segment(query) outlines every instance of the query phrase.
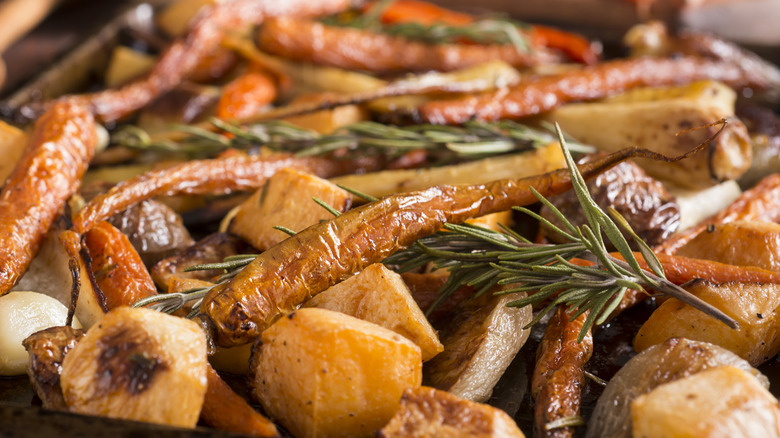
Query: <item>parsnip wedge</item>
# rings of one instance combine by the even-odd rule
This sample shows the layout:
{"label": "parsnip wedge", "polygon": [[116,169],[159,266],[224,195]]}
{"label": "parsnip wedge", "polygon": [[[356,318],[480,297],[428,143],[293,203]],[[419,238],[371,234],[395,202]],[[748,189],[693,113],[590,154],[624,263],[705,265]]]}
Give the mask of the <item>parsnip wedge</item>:
{"label": "parsnip wedge", "polygon": [[678,380],[715,367],[724,366],[733,366],[748,372],[766,389],[769,385],[768,379],[746,361],[724,348],[705,342],[694,341],[682,338],[672,338],[661,344],[651,347],[634,357],[615,374],[601,395],[589,420],[586,438],[599,438],[607,436],[613,438],[631,438],[632,425],[631,420],[631,403],[638,397],[651,391],[660,385]]}
{"label": "parsnip wedge", "polygon": [[333,310],[379,325],[400,334],[421,347],[423,361],[427,361],[442,351],[443,347],[436,333],[414,300],[408,288],[399,275],[380,264],[373,264],[356,275],[324,291],[307,301],[304,306]]}
{"label": "parsnip wedge", "polygon": [[484,402],[489,398],[495,385],[529,336],[529,329],[523,329],[531,320],[532,316],[530,306],[521,308],[507,307],[507,303],[522,298],[523,294],[513,294],[497,296],[487,293],[480,297],[465,301],[459,305],[454,316],[441,331],[441,340],[444,345],[444,351],[425,364],[425,383],[438,389],[445,390],[465,399],[478,402]]}
{"label": "parsnip wedge", "polygon": [[412,191],[443,184],[477,184],[505,178],[519,178],[544,173],[565,166],[560,147],[555,143],[542,148],[514,155],[490,158],[463,164],[433,168],[425,170],[390,170],[360,175],[351,175],[334,178],[329,181],[342,186],[347,187],[377,197],[384,197],[398,192]]}
{"label": "parsnip wedge", "polygon": [[[627,146],[639,146],[670,156],[676,156],[686,152],[715,134],[720,126],[691,130],[734,116],[735,92],[726,85],[711,81],[703,81],[680,87],[653,89],[638,89],[619,96],[598,102],[566,105],[545,115],[544,120],[559,123],[563,130],[584,143],[592,145],[604,151],[611,152]],[[750,139],[744,125],[738,119],[730,119],[728,125],[708,146],[706,151],[676,163],[668,163],[646,160],[636,160],[651,176],[688,188],[705,188],[726,180],[739,178],[750,166],[752,153]]]}
{"label": "parsnip wedge", "polygon": [[647,438],[701,437],[716,438],[767,438],[780,437],[780,405],[773,395],[745,371],[734,367],[725,366],[707,370],[693,376],[660,386],[632,403],[633,436]]}
{"label": "parsnip wedge", "polygon": [[143,308],[120,307],[108,313],[97,326],[93,326],[65,358],[62,366],[61,385],[65,401],[70,410],[79,413],[104,416],[185,427],[194,427],[198,419],[206,391],[207,377],[206,336],[195,322]]}
{"label": "parsnip wedge", "polygon": [[252,361],[254,395],[261,403],[266,412],[289,430],[295,437],[368,437],[389,421],[398,408],[403,390],[421,385],[421,355],[419,347],[401,335],[379,326],[330,310],[311,308],[303,308],[280,319],[262,333],[261,340],[255,344]]}
{"label": "parsnip wedge", "polygon": [[406,390],[401,400],[401,407],[388,424],[376,434],[380,438],[417,438],[436,437],[459,438],[524,438],[525,436],[512,419],[501,409],[459,398],[447,392],[427,387]]}

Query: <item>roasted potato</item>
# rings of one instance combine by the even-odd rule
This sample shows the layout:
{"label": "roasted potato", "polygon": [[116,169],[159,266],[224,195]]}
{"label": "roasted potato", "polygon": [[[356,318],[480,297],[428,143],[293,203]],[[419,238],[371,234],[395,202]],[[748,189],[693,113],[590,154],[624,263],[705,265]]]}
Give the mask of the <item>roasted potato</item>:
{"label": "roasted potato", "polygon": [[724,366],[703,371],[690,377],[662,385],[649,393],[641,396],[632,403],[631,410],[634,437],[653,438],[701,437],[718,438],[731,438],[780,437],[780,405],[775,397],[752,376],[740,368]]}
{"label": "roasted potato", "polygon": [[753,266],[775,271],[780,270],[780,224],[755,221],[736,221],[720,225],[712,226],[677,251],[676,255],[710,260],[740,266]]}
{"label": "roasted potato", "polygon": [[185,427],[194,427],[198,419],[206,391],[207,352],[205,335],[198,325],[189,320],[142,308],[120,307],[110,312],[96,325],[91,328],[84,337],[66,356],[62,365],[61,385],[65,402],[71,411],[84,414],[104,416]]}
{"label": "roasted potato", "polygon": [[421,348],[399,334],[379,326],[330,310],[311,308],[303,308],[282,318],[263,332],[261,339],[255,345],[251,364],[253,393],[268,414],[298,437],[368,437],[389,421],[398,408],[401,396],[406,389],[419,387],[422,376]]}

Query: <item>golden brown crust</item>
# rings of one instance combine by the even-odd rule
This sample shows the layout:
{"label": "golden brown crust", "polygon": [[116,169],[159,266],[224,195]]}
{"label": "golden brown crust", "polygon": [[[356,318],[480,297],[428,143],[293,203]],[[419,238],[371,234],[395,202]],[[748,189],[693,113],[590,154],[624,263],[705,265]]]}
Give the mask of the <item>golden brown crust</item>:
{"label": "golden brown crust", "polygon": [[694,57],[664,58],[642,58],[608,61],[576,71],[525,81],[507,90],[502,90],[454,100],[429,102],[418,108],[420,121],[439,124],[460,124],[475,118],[483,120],[496,120],[504,118],[518,118],[548,111],[567,102],[598,99],[635,87],[673,85],[704,79],[712,79],[722,81],[735,88],[750,86],[761,88],[760,78],[755,78],[747,71],[731,63]]}
{"label": "golden brown crust", "polygon": [[0,295],[8,292],[28,266],[41,244],[47,232],[71,195],[77,191],[84,173],[93,154],[97,139],[93,117],[85,108],[72,101],[63,101],[52,106],[36,123],[26,150],[14,169],[0,194]]}
{"label": "golden brown crust", "polygon": [[580,415],[581,392],[584,381],[584,365],[590,359],[593,348],[593,339],[589,331],[581,343],[576,342],[587,316],[587,312],[570,322],[570,315],[561,306],[548,323],[537,356],[537,364],[534,370],[531,384],[535,407],[535,436],[562,438],[573,436],[574,431],[572,427],[558,428],[547,430],[546,426],[553,421],[568,417]]}
{"label": "golden brown crust", "polygon": [[24,340],[23,344],[29,355],[28,372],[31,384],[36,394],[42,401],[44,408],[62,410],[67,409],[60,385],[60,377],[62,370],[62,362],[67,354],[85,334],[84,330],[74,329],[68,326],[62,326],[51,328],[34,333]]}
{"label": "golden brown crust", "polygon": [[332,66],[350,70],[365,70],[377,73],[385,73],[414,70],[419,71],[451,71],[498,59],[517,67],[554,63],[560,59],[544,48],[536,48],[533,52],[521,53],[513,45],[428,44],[360,29],[329,26],[314,21],[285,17],[269,20],[261,27],[257,36],[258,43],[262,50],[294,60]]}

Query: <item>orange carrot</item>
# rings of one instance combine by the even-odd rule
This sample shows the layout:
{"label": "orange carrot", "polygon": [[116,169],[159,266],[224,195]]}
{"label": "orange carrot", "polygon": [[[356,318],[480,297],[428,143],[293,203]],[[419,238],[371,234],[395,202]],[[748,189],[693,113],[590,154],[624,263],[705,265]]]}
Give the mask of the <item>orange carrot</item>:
{"label": "orange carrot", "polygon": [[[732,282],[769,284],[767,283],[780,283],[780,273],[756,267],[732,265],[713,261],[665,254],[656,254],[669,281],[678,285],[686,283],[693,280],[700,279],[718,284]],[[642,269],[649,270],[647,263],[639,252],[633,252]],[[584,266],[593,266],[593,262],[580,259],[573,259],[572,263]],[[620,254],[616,252],[610,254],[618,259],[624,260]]]}
{"label": "orange carrot", "polygon": [[271,421],[255,410],[241,397],[240,398],[209,364],[207,374],[207,390],[201,412],[201,420],[217,429],[228,431],[251,436],[264,437],[274,437],[279,436],[277,429]]}
{"label": "orange carrot", "polygon": [[[437,23],[458,26],[463,26],[474,22],[475,18],[471,15],[450,10],[427,2],[416,0],[396,0],[383,11],[380,19],[384,24],[417,23],[425,25],[431,25]],[[560,50],[574,61],[589,64],[593,64],[599,61],[599,53],[589,41],[581,36],[550,27],[534,25],[528,31],[531,40],[531,44],[535,47],[546,47]],[[372,4],[367,9],[369,11]]]}
{"label": "orange carrot", "polygon": [[110,310],[123,305],[130,305],[139,300],[156,294],[156,288],[148,271],[127,236],[108,222],[102,221],[84,235],[85,246],[90,259],[90,269],[96,284],[104,296],[106,310]]}
{"label": "orange carrot", "polygon": [[261,109],[274,101],[277,95],[275,80],[272,75],[259,68],[254,68],[238,77],[223,87],[222,94],[217,105],[216,116],[222,119],[235,119],[246,118],[258,114]]}

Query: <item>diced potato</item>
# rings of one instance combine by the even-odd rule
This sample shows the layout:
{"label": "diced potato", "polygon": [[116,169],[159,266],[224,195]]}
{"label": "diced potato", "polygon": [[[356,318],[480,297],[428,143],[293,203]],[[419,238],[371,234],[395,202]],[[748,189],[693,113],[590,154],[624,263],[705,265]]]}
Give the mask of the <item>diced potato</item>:
{"label": "diced potato", "polygon": [[[33,333],[52,327],[65,325],[68,309],[61,303],[55,299],[40,293],[28,291],[14,291],[0,297],[0,352],[0,376],[23,375],[25,371],[28,359],[28,355],[21,342]],[[82,327],[76,319],[73,325],[76,329]]]}
{"label": "diced potato", "polygon": [[158,27],[169,36],[174,37],[182,35],[188,28],[190,22],[193,18],[203,6],[215,3],[217,0],[179,0],[172,2],[156,15]]}
{"label": "diced potato", "polygon": [[156,63],[156,57],[154,56],[139,52],[125,46],[118,46],[113,50],[105,76],[106,87],[111,88],[115,88],[131,81],[149,72]]}
{"label": "diced potato", "polygon": [[[670,156],[681,155],[707,140],[719,130],[720,126],[690,130],[710,124],[734,115],[735,92],[724,84],[712,81],[702,81],[681,87],[636,89],[619,96],[598,102],[566,105],[548,113],[543,117],[546,121],[559,123],[563,130],[578,140],[608,152],[613,152],[628,146],[639,146]],[[751,165],[751,144],[745,127],[739,120],[733,119],[703,152],[675,163],[668,163],[644,159],[636,160],[651,176],[689,188],[704,188],[725,180],[739,178]]]}
{"label": "diced potato", "polygon": [[65,358],[62,365],[61,386],[66,403],[71,411],[89,415],[98,415],[192,428],[196,425],[205,396],[207,380],[206,340],[203,332],[197,324],[189,320],[142,308],[120,307],[107,314],[99,325],[93,326]]}
{"label": "diced potato", "polygon": [[429,437],[468,438],[524,438],[525,436],[512,419],[504,411],[485,404],[477,403],[459,398],[449,393],[427,387],[406,390],[401,400],[401,408],[385,427],[378,432],[377,436],[381,438],[397,438],[406,437],[425,438]]}
{"label": "diced potato", "polygon": [[719,309],[739,323],[739,329],[731,329],[723,323],[675,299],[669,299],[656,310],[639,330],[634,342],[634,347],[638,352],[673,337],[680,337],[713,343],[732,351],[755,366],[766,361],[780,351],[780,337],[775,335],[780,329],[780,316],[777,311],[780,304],[780,285],[772,284],[755,284],[729,283],[714,285],[701,280],[685,288],[690,292]]}
{"label": "diced potato", "polygon": [[377,197],[384,197],[399,192],[418,190],[442,184],[478,184],[506,178],[520,178],[540,174],[566,166],[560,147],[556,142],[545,147],[514,155],[489,158],[468,163],[422,170],[418,169],[390,170],[360,175],[350,175],[330,179],[333,183]]}
{"label": "diced potato", "polygon": [[698,235],[691,241],[677,251],[676,255],[711,260],[723,263],[741,266],[755,266],[770,270],[780,270],[780,224],[754,221],[736,221],[711,227]]}
{"label": "diced potato", "polygon": [[379,326],[339,313],[323,309],[303,308],[282,318],[264,331],[253,352],[251,369],[254,373],[252,384],[255,396],[261,403],[265,411],[297,437],[368,437],[389,421],[397,410],[404,390],[420,386],[421,379],[421,353],[419,347],[401,335]]}
{"label": "diced potato", "polygon": [[666,185],[667,190],[674,196],[680,209],[680,224],[677,231],[682,231],[700,223],[707,218],[721,211],[738,199],[742,192],[738,184],[733,179],[701,190],[693,190],[683,188],[669,184]]}
{"label": "diced potato", "polygon": [[21,157],[26,147],[27,135],[21,130],[0,120],[0,153],[2,153],[3,159],[0,163],[0,185],[3,185],[10,174]]}
{"label": "diced potato", "polygon": [[738,368],[727,366],[707,370],[690,377],[660,386],[646,395],[641,396],[632,403],[633,436],[644,438],[679,438],[688,437],[729,438],[780,437],[780,406],[774,396],[757,382],[753,376]]}
{"label": "diced potato", "polygon": [[373,264],[354,276],[318,294],[305,303],[305,307],[316,307],[340,312],[384,327],[402,335],[416,344],[421,348],[423,361],[427,361],[444,349],[436,333],[412,297],[408,288],[399,275],[380,264]]}
{"label": "diced potato", "polygon": [[242,238],[259,250],[264,250],[286,239],[290,235],[272,227],[281,226],[297,232],[322,220],[332,218],[332,214],[312,200],[314,196],[341,212],[346,211],[351,202],[351,197],[348,192],[327,181],[310,174],[292,169],[283,169],[268,180],[265,185],[243,203],[237,212],[230,226],[230,231]]}
{"label": "diced potato", "polygon": [[487,401],[491,395],[494,387],[528,338],[530,330],[523,328],[532,320],[532,312],[530,306],[519,308],[506,306],[510,302],[522,298],[524,294],[495,295],[487,293],[480,297],[464,301],[456,308],[454,316],[441,327],[441,340],[444,345],[444,351],[425,364],[425,384],[451,392],[459,397],[478,402]]}

